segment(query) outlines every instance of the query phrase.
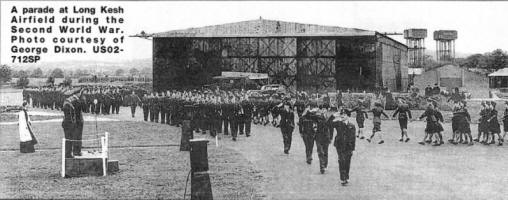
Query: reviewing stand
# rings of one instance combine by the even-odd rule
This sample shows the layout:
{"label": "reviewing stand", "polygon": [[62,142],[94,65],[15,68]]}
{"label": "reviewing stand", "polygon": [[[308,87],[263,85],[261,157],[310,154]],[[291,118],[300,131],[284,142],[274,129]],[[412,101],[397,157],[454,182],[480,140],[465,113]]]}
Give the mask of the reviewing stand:
{"label": "reviewing stand", "polygon": [[119,165],[117,160],[108,160],[109,155],[108,146],[108,141],[109,133],[105,132],[104,136],[100,137],[101,151],[97,152],[90,153],[86,152],[82,152],[82,156],[77,156],[73,158],[65,158],[65,144],[67,139],[63,138],[62,141],[62,163],[61,176],[65,178],[66,177],[73,177],[96,176],[105,176],[109,173],[119,172]]}

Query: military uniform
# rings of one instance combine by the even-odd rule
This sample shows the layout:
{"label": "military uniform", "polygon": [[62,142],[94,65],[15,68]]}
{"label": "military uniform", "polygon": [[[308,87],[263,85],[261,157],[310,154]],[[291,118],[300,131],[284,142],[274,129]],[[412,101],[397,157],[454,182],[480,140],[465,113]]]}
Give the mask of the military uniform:
{"label": "military uniform", "polygon": [[291,146],[292,136],[293,131],[295,126],[294,121],[294,114],[292,110],[287,111],[285,110],[281,110],[280,115],[281,115],[281,119],[280,128],[282,133],[284,146],[284,151],[287,155],[288,154]]}
{"label": "military uniform", "polygon": [[348,183],[349,177],[350,165],[351,161],[352,153],[355,149],[355,131],[356,133],[355,126],[347,120],[345,121],[339,121],[333,122],[333,126],[336,130],[337,134],[334,141],[334,145],[336,148],[338,156],[339,167],[340,173],[340,180],[342,181],[342,185]]}
{"label": "military uniform", "polygon": [[142,99],[142,103],[143,117],[144,121],[148,121],[149,113],[149,107],[150,105],[148,96],[145,95]]}
{"label": "military uniform", "polygon": [[314,114],[309,111],[308,112],[303,114],[300,121],[301,130],[300,134],[303,140],[305,147],[306,158],[306,162],[311,165],[312,157],[312,153],[314,145],[315,138],[316,132],[315,128]]}
{"label": "military uniform", "polygon": [[242,120],[243,120],[243,126],[240,130],[240,132],[244,132],[244,130],[246,135],[248,138],[251,134],[251,128],[252,118],[253,114],[254,106],[250,101],[246,100],[244,100],[241,105],[243,110],[244,116]]}

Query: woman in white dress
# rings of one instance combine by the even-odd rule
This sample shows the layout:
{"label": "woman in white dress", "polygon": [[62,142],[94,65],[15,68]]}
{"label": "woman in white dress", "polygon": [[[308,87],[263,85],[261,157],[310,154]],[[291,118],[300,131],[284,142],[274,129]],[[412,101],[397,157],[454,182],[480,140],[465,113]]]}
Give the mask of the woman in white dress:
{"label": "woman in white dress", "polygon": [[20,146],[20,152],[23,153],[31,153],[35,152],[34,145],[38,143],[33,133],[31,126],[30,118],[27,112],[28,103],[25,101],[24,103],[23,101],[23,106],[22,110],[18,113],[19,118],[18,124],[19,124]]}

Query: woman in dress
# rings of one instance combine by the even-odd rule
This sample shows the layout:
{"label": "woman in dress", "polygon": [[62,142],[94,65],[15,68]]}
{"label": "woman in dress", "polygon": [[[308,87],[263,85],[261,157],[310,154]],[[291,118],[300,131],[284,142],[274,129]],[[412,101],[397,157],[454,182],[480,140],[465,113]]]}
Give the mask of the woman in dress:
{"label": "woman in dress", "polygon": [[[398,119],[401,131],[401,139],[398,141],[403,142],[407,142],[411,139],[408,136],[407,132],[407,128],[408,120],[412,118],[412,115],[408,104],[401,98],[399,98],[397,108],[392,117],[395,118],[397,115],[398,113]],[[404,141],[404,137],[406,138]]]}
{"label": "woman in dress", "polygon": [[373,126],[372,135],[366,140],[370,143],[373,138],[378,131],[379,140],[378,144],[383,144],[384,142],[381,132],[381,115],[383,115],[387,118],[389,118],[389,116],[385,113],[381,103],[377,102],[376,102],[374,106],[375,106],[370,112],[374,113],[373,114]]}
{"label": "woman in dress", "polygon": [[495,136],[497,135],[498,137],[499,145],[503,145],[501,143],[500,130],[500,126],[498,120],[497,112],[496,107],[495,109],[496,103],[493,101],[490,102],[489,111],[489,116],[487,120],[488,126],[488,130],[490,137],[490,143],[488,139],[487,142],[484,144],[495,144]]}

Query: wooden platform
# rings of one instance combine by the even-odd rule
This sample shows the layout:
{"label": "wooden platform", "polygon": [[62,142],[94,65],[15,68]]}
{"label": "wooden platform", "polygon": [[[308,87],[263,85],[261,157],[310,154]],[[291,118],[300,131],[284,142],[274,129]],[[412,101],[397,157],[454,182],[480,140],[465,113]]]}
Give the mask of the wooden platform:
{"label": "wooden platform", "polygon": [[[65,177],[74,177],[95,176],[104,176],[103,163],[103,158],[98,155],[90,154],[85,154],[85,155],[72,158],[65,158]],[[107,163],[106,165],[106,173],[114,173],[119,171],[119,165],[117,160],[111,160],[105,159]]]}

